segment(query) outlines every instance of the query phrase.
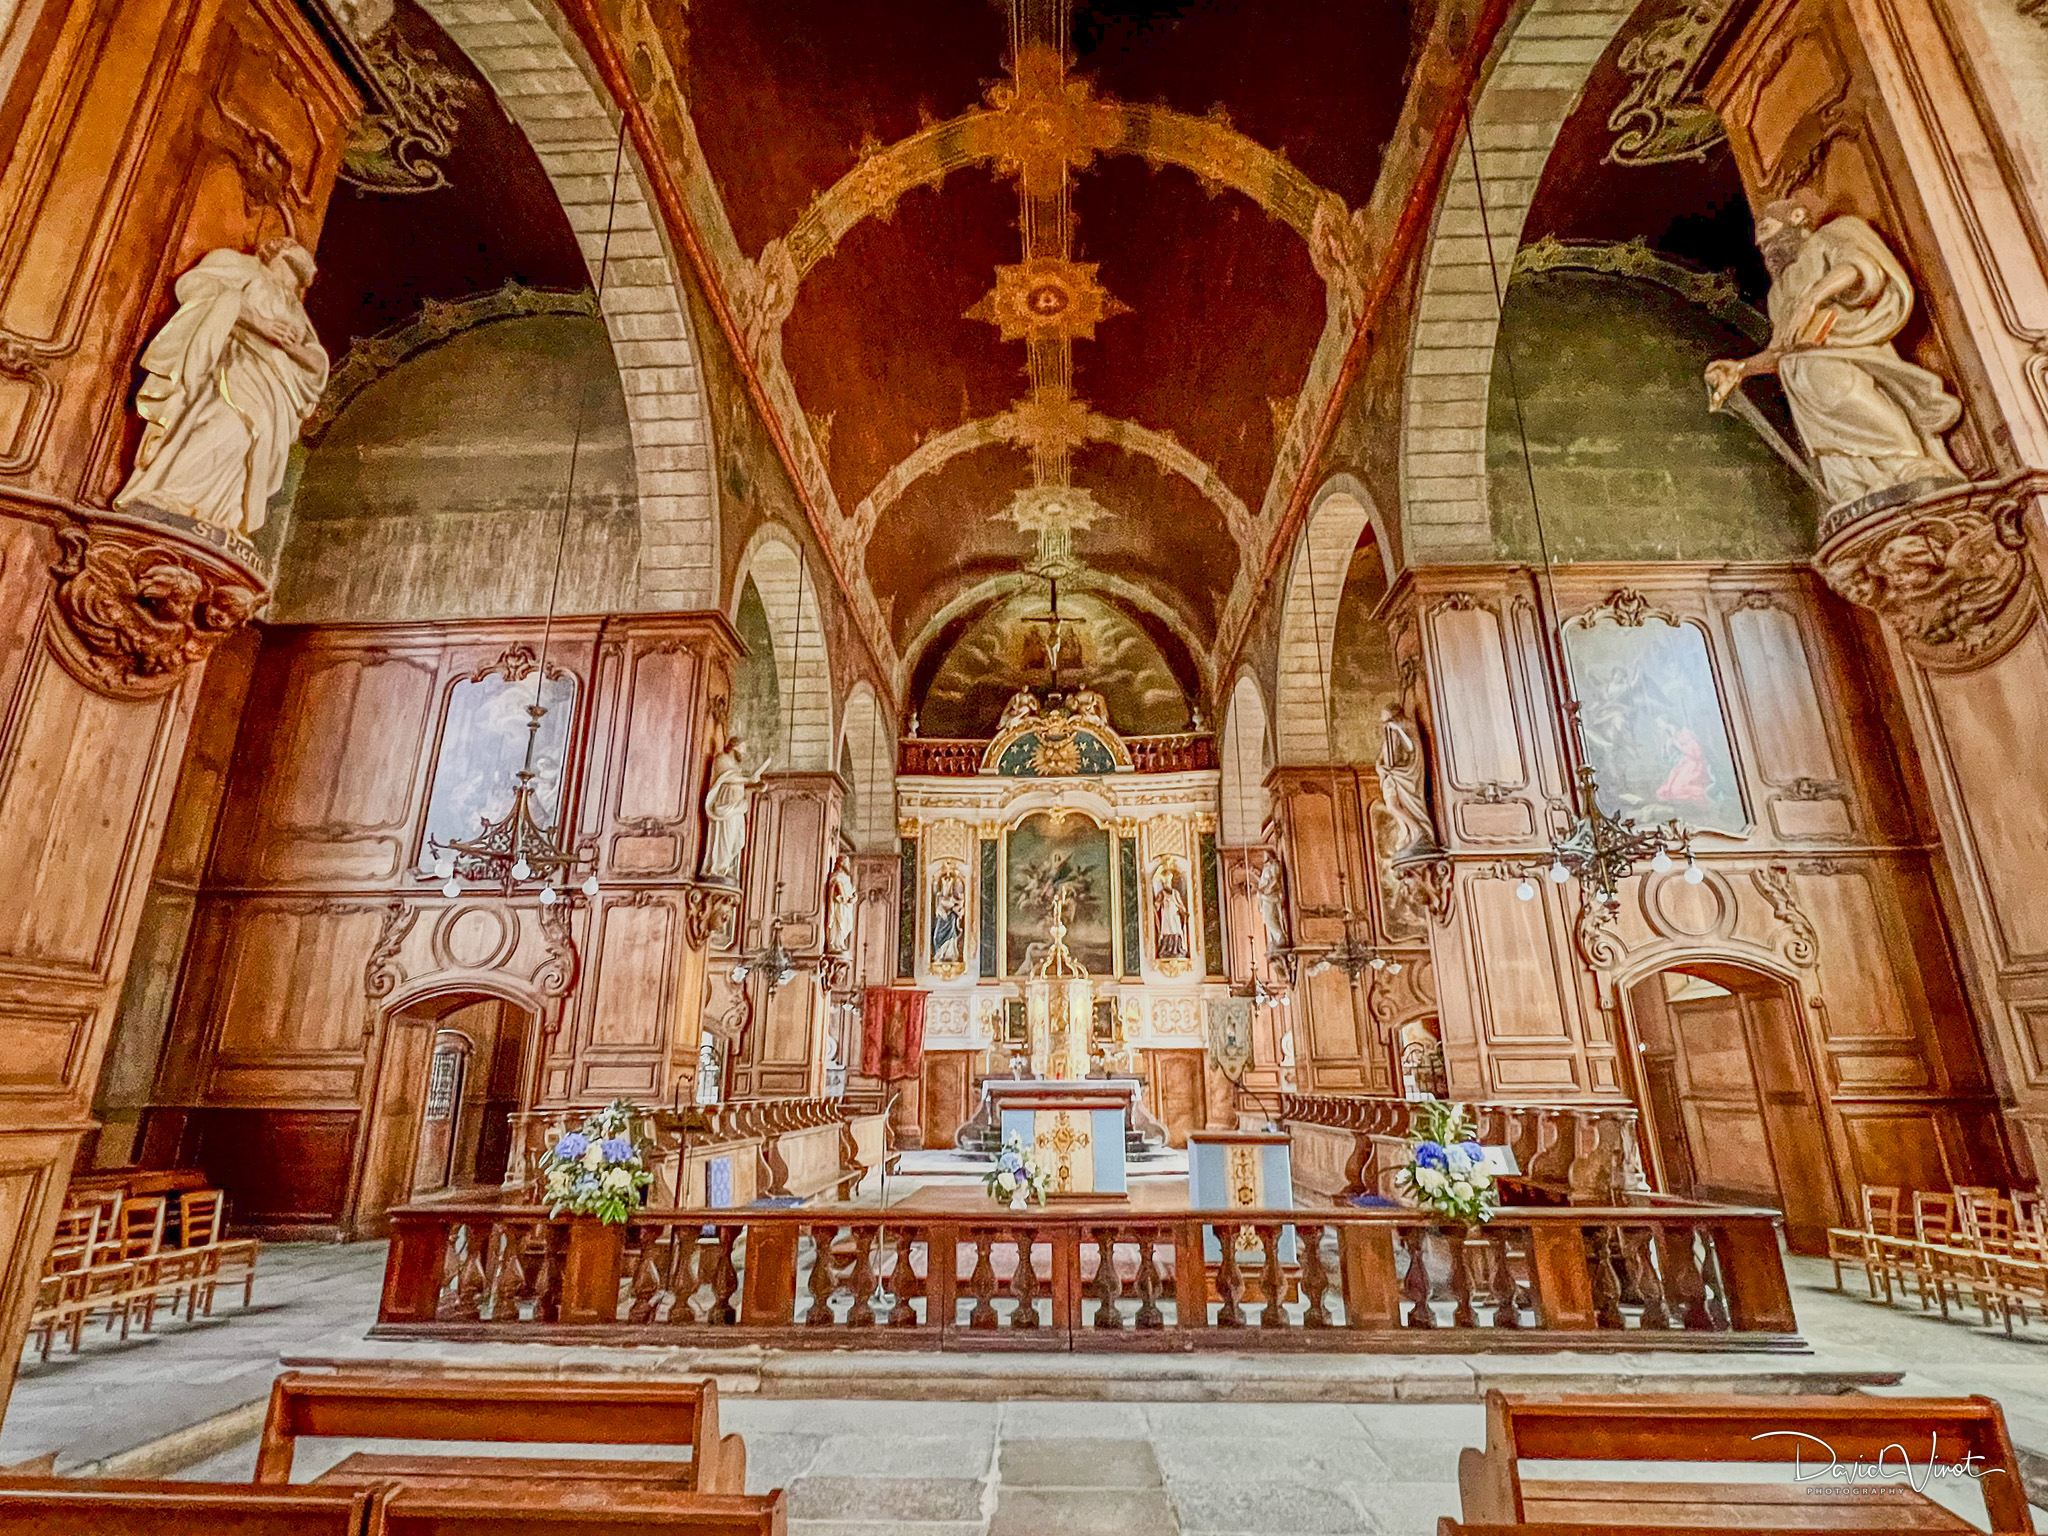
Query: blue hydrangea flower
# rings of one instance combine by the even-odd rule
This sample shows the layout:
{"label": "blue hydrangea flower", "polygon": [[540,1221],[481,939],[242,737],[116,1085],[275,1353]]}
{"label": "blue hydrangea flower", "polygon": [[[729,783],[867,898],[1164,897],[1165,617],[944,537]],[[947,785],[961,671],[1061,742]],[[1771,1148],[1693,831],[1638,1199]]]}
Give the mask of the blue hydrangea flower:
{"label": "blue hydrangea flower", "polygon": [[583,1156],[589,1146],[589,1139],[581,1133],[572,1131],[564,1134],[554,1149],[553,1155],[557,1160],[571,1162]]}
{"label": "blue hydrangea flower", "polygon": [[1475,1139],[1470,1139],[1459,1144],[1460,1148],[1472,1162],[1475,1167],[1483,1166],[1485,1158],[1484,1146]]}
{"label": "blue hydrangea flower", "polygon": [[1441,1171],[1447,1168],[1448,1160],[1445,1147],[1433,1141],[1424,1141],[1417,1144],[1414,1150],[1414,1165],[1419,1168],[1427,1168]]}
{"label": "blue hydrangea flower", "polygon": [[616,1164],[630,1161],[634,1155],[634,1148],[629,1139],[623,1135],[618,1135],[606,1139],[599,1144],[607,1164]]}

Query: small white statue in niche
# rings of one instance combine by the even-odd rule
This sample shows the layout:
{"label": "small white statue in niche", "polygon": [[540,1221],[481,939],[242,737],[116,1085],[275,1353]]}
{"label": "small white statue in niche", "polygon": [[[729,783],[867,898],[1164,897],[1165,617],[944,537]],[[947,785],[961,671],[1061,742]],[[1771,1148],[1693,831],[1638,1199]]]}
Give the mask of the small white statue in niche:
{"label": "small white statue in niche", "polygon": [[289,238],[267,241],[255,256],[226,248],[211,251],[176,281],[177,310],[149,342],[140,361],[148,376],[138,391],[136,410],[148,422],[130,478],[113,500],[116,507],[144,506],[191,519],[245,539],[263,525],[269,500],[282,483],[291,448],[327,383],[329,362],[302,303],[317,270],[310,252]]}

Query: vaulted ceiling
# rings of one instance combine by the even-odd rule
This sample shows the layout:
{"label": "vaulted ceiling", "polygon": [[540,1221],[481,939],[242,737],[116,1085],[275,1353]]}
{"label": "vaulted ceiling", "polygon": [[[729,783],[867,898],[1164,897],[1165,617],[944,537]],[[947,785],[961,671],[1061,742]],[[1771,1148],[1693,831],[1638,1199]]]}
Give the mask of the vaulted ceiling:
{"label": "vaulted ceiling", "polygon": [[1277,448],[1327,321],[1326,285],[1310,246],[1367,201],[1402,104],[1412,25],[1404,0],[1144,0],[1066,5],[1055,0],[690,0],[657,9],[707,167],[740,249],[781,291],[780,355],[900,655],[963,593],[1038,560],[1044,524],[1070,530],[1079,586],[1095,571],[1121,578],[1129,605],[1150,607],[1205,644],[1212,641],[1274,471]]}

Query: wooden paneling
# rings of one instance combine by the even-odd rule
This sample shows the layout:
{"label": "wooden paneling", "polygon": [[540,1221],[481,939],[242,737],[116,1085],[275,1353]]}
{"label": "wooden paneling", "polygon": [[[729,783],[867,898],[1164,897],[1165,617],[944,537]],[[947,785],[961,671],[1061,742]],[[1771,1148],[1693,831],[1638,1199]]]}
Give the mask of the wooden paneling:
{"label": "wooden paneling", "polygon": [[1185,1147],[1187,1132],[1207,1127],[1205,1053],[1195,1050],[1149,1050],[1144,1053],[1149,1089],[1149,1108],[1167,1128],[1172,1145]]}
{"label": "wooden paneling", "polygon": [[198,1166],[228,1195],[231,1219],[239,1224],[268,1227],[332,1225],[341,1221],[348,1196],[358,1118],[354,1112],[325,1112],[282,1109],[215,1109],[196,1112],[190,1132]]}
{"label": "wooden paneling", "polygon": [[928,1051],[925,1055],[921,1074],[923,1147],[935,1149],[951,1148],[959,1128],[972,1114],[975,1108],[973,1068],[982,1053],[974,1051]]}

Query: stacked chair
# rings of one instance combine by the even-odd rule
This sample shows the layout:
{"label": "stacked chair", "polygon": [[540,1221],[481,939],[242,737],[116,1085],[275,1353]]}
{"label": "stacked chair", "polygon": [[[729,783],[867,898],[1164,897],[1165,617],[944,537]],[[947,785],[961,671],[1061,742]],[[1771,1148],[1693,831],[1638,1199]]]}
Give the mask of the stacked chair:
{"label": "stacked chair", "polygon": [[2025,1325],[2037,1316],[2048,1321],[2048,1211],[2039,1192],[2004,1192],[1985,1186],[1954,1186],[1949,1193],[1914,1191],[1909,1197],[1896,1186],[1862,1186],[1862,1226],[1829,1230],[1829,1251],[1837,1291],[1843,1288],[1843,1268],[1862,1269],[1870,1297],[1894,1303],[1910,1289],[1923,1311],[1937,1308],[1948,1319],[1951,1306],[1975,1305],[1985,1327],[1996,1313],[2009,1335],[2016,1319]]}
{"label": "stacked chair", "polygon": [[[89,1531],[97,1536],[520,1536],[784,1536],[786,1522],[784,1494],[745,1495],[745,1451],[740,1436],[720,1434],[716,1383],[616,1378],[458,1376],[367,1370],[329,1374],[289,1373],[275,1381],[254,1480],[248,1484],[140,1482],[54,1478],[0,1478],[0,1536]],[[689,1448],[690,1458],[602,1459],[459,1454],[433,1442]],[[426,1442],[428,1454],[353,1454],[307,1482],[290,1481],[299,1443],[317,1437]]]}
{"label": "stacked chair", "polygon": [[160,1308],[174,1315],[182,1305],[187,1319],[212,1312],[217,1288],[241,1281],[244,1308],[252,1303],[259,1245],[255,1239],[225,1237],[225,1200],[220,1190],[206,1189],[138,1196],[107,1188],[80,1195],[60,1212],[54,1245],[42,1275],[29,1333],[39,1340],[40,1358],[47,1359],[59,1334],[76,1354],[88,1322],[97,1316],[127,1339],[134,1324],[149,1332]]}

